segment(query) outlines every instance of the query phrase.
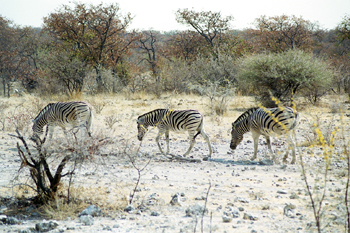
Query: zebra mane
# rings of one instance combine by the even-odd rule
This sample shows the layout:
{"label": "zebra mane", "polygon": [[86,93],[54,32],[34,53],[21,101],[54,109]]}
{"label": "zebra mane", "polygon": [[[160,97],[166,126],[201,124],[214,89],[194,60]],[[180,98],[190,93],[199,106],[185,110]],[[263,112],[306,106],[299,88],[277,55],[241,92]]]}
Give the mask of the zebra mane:
{"label": "zebra mane", "polygon": [[53,106],[51,105],[57,104],[55,103],[50,103],[46,105],[39,113],[33,121],[35,121],[33,122],[37,121],[37,119],[43,116],[47,111],[49,109]]}
{"label": "zebra mane", "polygon": [[255,108],[251,108],[246,111],[237,118],[235,122],[232,123],[233,127],[234,126],[246,119],[254,112],[258,109],[260,108],[256,107],[253,107]]}
{"label": "zebra mane", "polygon": [[141,115],[137,118],[137,122],[141,122],[139,121],[144,117],[149,115],[155,112],[160,112],[164,111],[165,112],[169,110],[167,109],[157,109],[153,110],[142,115]]}

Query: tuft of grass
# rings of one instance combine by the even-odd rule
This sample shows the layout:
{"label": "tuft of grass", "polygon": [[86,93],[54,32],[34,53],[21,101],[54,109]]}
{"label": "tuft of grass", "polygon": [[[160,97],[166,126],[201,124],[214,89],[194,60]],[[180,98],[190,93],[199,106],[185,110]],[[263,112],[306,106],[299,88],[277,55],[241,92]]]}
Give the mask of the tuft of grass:
{"label": "tuft of grass", "polygon": [[63,199],[56,198],[55,200],[49,202],[40,208],[39,210],[45,218],[50,219],[61,220],[65,220],[68,218],[75,219],[82,210],[86,208],[88,204],[81,201],[76,201],[68,203]]}

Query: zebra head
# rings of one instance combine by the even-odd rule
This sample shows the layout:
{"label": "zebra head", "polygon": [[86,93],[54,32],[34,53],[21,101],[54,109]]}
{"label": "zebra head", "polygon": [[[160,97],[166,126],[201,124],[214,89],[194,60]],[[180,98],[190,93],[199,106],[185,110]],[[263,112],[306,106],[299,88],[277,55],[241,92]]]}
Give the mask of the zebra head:
{"label": "zebra head", "polygon": [[39,124],[38,123],[36,120],[31,120],[33,121],[33,125],[32,130],[33,130],[33,134],[31,138],[34,139],[38,138],[39,137],[43,134],[43,127]]}
{"label": "zebra head", "polygon": [[232,129],[231,134],[232,138],[231,139],[230,147],[232,150],[236,149],[237,145],[243,140],[243,134],[241,134],[238,132],[236,128],[236,124],[232,123]]}
{"label": "zebra head", "polygon": [[137,122],[138,136],[137,136],[139,141],[142,141],[143,138],[147,131],[148,131],[147,126],[145,126],[143,121],[140,120],[142,119],[138,119]]}

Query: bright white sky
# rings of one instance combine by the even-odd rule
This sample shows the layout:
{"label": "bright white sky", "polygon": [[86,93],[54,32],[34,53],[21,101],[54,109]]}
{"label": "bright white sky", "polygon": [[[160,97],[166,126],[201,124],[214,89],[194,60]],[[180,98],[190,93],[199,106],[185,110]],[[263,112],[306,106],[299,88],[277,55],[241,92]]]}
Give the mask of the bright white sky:
{"label": "bright white sky", "polygon": [[[262,15],[271,16],[279,16],[283,14],[301,16],[306,20],[313,22],[318,22],[323,29],[334,29],[341,21],[346,14],[350,14],[350,0],[106,0],[102,1],[90,0],[81,0],[77,2],[98,4],[102,2],[106,4],[114,2],[118,2],[121,9],[124,13],[130,12],[134,17],[130,29],[136,29],[145,30],[152,29],[161,31],[182,30],[187,28],[175,21],[175,12],[180,8],[185,8],[192,9],[196,11],[220,11],[223,16],[233,15],[234,19],[232,26],[233,29],[254,28],[253,24],[254,20]],[[0,15],[5,18],[13,21],[16,25],[25,26],[41,27],[43,22],[43,18],[54,12],[63,4],[70,5],[75,5],[69,0],[0,0]]]}

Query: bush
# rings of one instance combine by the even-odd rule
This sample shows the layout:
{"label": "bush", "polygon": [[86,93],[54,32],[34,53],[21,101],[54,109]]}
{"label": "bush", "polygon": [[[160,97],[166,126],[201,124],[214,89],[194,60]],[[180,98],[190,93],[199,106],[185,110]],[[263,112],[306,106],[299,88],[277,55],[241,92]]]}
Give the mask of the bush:
{"label": "bush", "polygon": [[327,63],[322,60],[315,57],[310,53],[298,50],[290,50],[285,52],[274,54],[274,53],[253,55],[243,58],[238,69],[237,79],[241,88],[246,89],[253,90],[254,94],[257,94],[260,102],[267,107],[276,106],[271,102],[270,97],[272,95],[280,100],[284,103],[289,102],[293,94],[298,93],[306,97],[314,103],[318,101],[323,94],[326,93],[325,89],[328,89],[333,78],[334,74]]}
{"label": "bush", "polygon": [[230,56],[219,54],[217,58],[211,57],[210,58],[200,57],[194,61],[190,64],[186,61],[180,59],[169,62],[162,67],[161,74],[163,91],[168,91],[187,92],[191,87],[196,86],[202,86],[202,88],[210,87],[214,85],[218,85],[226,88],[230,86],[234,81],[236,72],[236,66],[234,62],[234,58]]}

